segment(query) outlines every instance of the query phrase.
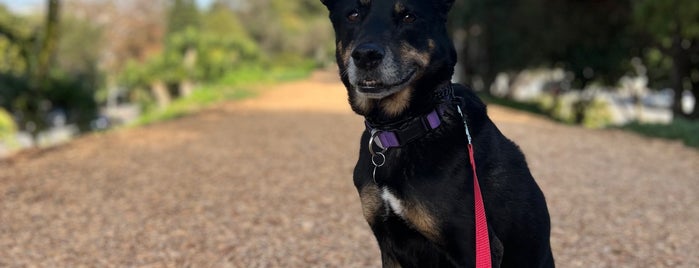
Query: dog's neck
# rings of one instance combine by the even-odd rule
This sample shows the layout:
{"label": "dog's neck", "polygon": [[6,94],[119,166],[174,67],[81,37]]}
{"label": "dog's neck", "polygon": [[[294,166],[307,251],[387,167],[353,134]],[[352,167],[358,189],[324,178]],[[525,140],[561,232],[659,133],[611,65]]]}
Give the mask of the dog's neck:
{"label": "dog's neck", "polygon": [[451,81],[445,81],[432,88],[426,89],[414,89],[408,105],[403,111],[396,115],[390,115],[379,106],[378,105],[370,112],[364,116],[367,123],[373,126],[381,128],[395,126],[413,119],[416,117],[424,116],[434,110],[449,97],[453,94],[451,91]]}

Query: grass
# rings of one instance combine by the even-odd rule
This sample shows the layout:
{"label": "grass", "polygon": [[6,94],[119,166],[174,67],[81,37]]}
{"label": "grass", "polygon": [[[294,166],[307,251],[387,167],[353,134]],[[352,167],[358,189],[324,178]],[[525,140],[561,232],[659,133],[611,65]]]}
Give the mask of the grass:
{"label": "grass", "polygon": [[539,105],[535,103],[525,103],[507,99],[494,97],[490,95],[486,94],[479,94],[479,96],[485,103],[490,104],[494,104],[511,108],[532,113],[540,115],[549,116],[547,112],[541,109]]}
{"label": "grass", "polygon": [[676,140],[681,140],[688,146],[696,148],[699,148],[699,121],[693,121],[685,119],[674,119],[672,123],[668,124],[645,124],[634,122],[620,128],[622,129],[638,133],[645,136]]}
{"label": "grass", "polygon": [[254,65],[241,68],[230,73],[225,76],[217,82],[203,85],[199,87],[188,97],[176,99],[164,110],[151,109],[143,114],[136,121],[133,125],[147,125],[157,122],[175,119],[193,113],[211,105],[225,101],[235,100],[239,100],[256,96],[257,92],[251,88],[275,83],[302,79],[308,77],[315,67],[313,63],[302,63],[293,68],[283,67],[266,68],[261,66]]}
{"label": "grass", "polygon": [[152,110],[143,114],[136,120],[135,125],[147,125],[157,122],[175,119],[193,113],[211,105],[224,101],[245,99],[256,95],[255,91],[242,87],[230,87],[218,85],[209,85],[200,87],[189,96],[185,98],[181,98],[174,101],[164,110]]}

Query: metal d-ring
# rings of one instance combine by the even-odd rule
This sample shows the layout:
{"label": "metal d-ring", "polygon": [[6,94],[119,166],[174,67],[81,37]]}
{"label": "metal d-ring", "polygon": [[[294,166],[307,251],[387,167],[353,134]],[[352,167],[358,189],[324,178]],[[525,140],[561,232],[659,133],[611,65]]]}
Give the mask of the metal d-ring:
{"label": "metal d-ring", "polygon": [[372,156],[372,162],[375,167],[381,167],[385,165],[386,161],[386,157],[384,153],[383,152],[379,152]]}

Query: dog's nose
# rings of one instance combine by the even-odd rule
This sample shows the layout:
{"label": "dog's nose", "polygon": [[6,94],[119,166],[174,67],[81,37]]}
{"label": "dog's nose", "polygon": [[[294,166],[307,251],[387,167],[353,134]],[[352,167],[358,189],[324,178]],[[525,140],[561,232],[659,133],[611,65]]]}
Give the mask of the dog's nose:
{"label": "dog's nose", "polygon": [[365,43],[355,48],[351,55],[354,60],[355,65],[359,68],[364,69],[370,69],[374,68],[379,65],[385,56],[385,52],[383,48],[373,43]]}

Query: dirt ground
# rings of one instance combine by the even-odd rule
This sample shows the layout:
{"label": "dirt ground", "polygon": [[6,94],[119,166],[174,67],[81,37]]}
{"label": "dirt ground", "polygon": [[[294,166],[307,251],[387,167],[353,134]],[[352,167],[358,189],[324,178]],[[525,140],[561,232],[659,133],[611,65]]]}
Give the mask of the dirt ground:
{"label": "dirt ground", "polygon": [[[352,183],[352,170],[357,157],[359,135],[363,129],[362,119],[349,111],[344,89],[332,73],[320,73],[308,80],[275,86],[256,99],[223,104],[195,115],[151,126],[91,135],[52,149],[23,153],[0,162],[0,267],[376,267],[380,265],[378,249],[361,212],[358,196]],[[699,267],[699,152],[675,142],[645,138],[615,130],[590,130],[557,124],[535,116],[491,105],[490,114],[504,133],[519,144],[527,156],[533,174],[546,194],[552,218],[552,242],[558,267]]]}

